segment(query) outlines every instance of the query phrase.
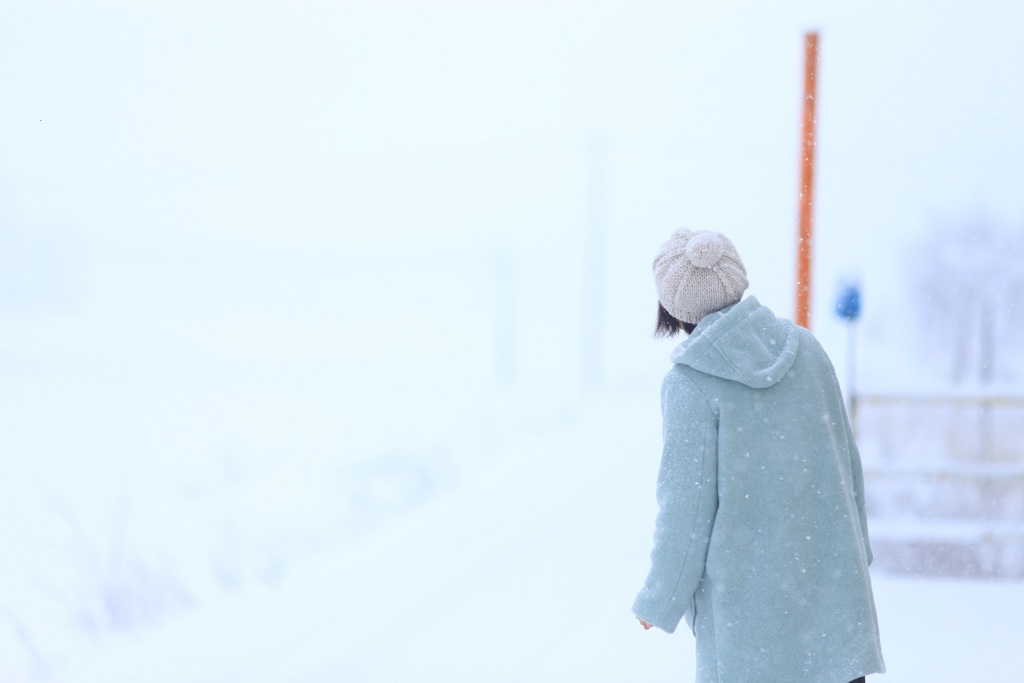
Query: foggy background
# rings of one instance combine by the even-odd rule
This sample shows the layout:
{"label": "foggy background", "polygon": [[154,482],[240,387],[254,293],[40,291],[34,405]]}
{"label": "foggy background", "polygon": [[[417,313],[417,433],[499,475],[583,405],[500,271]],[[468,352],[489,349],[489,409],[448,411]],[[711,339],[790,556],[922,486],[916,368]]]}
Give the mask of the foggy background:
{"label": "foggy background", "polygon": [[171,1],[9,2],[0,12],[0,681],[620,680],[628,674],[672,681],[693,671],[690,636],[643,635],[628,610],[647,568],[660,434],[658,390],[675,342],[651,340],[656,302],[649,262],[677,227],[726,232],[744,258],[753,294],[783,317],[792,317],[804,31],[821,31],[812,326],[851,392],[846,327],[832,312],[841,284],[859,282],[865,306],[856,330],[856,394],[862,395],[860,435],[883,564],[874,571],[890,680],[1019,680],[1024,565],[1024,420],[1020,312],[1024,256],[1023,6],[1010,2],[718,2],[397,2]]}

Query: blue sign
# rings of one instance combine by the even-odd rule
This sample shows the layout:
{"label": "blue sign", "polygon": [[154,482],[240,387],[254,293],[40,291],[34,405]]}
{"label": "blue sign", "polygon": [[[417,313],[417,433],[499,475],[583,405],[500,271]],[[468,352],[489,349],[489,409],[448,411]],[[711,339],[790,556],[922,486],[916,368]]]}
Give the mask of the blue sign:
{"label": "blue sign", "polygon": [[837,316],[848,321],[853,322],[859,317],[861,309],[861,295],[858,285],[845,285],[840,292],[836,304],[835,311]]}

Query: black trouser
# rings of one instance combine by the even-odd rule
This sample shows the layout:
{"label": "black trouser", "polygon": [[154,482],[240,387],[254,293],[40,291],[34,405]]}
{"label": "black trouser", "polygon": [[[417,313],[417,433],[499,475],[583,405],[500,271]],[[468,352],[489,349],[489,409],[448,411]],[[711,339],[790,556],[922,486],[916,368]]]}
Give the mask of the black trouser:
{"label": "black trouser", "polygon": [[851,683],[866,683],[866,680],[863,676],[850,682]]}

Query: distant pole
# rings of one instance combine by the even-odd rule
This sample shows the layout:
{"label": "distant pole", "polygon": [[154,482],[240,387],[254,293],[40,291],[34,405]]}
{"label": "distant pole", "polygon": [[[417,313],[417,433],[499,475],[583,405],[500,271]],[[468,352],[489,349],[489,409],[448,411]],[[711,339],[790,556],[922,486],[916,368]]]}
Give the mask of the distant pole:
{"label": "distant pole", "polygon": [[603,137],[596,137],[589,142],[587,160],[587,175],[584,236],[583,243],[583,287],[581,339],[581,385],[585,390],[598,390],[603,382],[605,329],[604,320],[605,296],[605,265],[607,222],[607,143]]}
{"label": "distant pole", "polygon": [[802,156],[799,198],[799,228],[797,261],[796,304],[796,323],[806,328],[810,328],[810,306],[813,238],[813,190],[816,112],[816,90],[819,36],[817,32],[808,32],[805,36],[805,67],[802,134]]}
{"label": "distant pole", "polygon": [[518,351],[516,323],[516,275],[513,255],[507,247],[499,247],[494,254],[494,311],[495,315],[494,342],[494,379],[500,388],[510,388],[515,382],[517,371],[517,359]]}
{"label": "distant pole", "polygon": [[857,396],[855,383],[856,383],[856,322],[852,320],[847,322],[847,401],[848,415],[856,435],[857,427]]}
{"label": "distant pole", "polygon": [[857,396],[855,383],[856,375],[855,360],[856,362],[855,330],[857,321],[861,314],[862,300],[859,283],[851,282],[841,288],[836,304],[835,311],[838,317],[844,320],[847,326],[847,383],[846,387],[847,411],[855,433],[857,428]]}

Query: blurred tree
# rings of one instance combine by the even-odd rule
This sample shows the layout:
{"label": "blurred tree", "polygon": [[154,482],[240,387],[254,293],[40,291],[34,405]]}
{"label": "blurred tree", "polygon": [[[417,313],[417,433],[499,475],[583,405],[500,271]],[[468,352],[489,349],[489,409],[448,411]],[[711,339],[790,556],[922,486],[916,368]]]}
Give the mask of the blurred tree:
{"label": "blurred tree", "polygon": [[915,248],[908,269],[918,304],[917,309],[926,348],[933,348],[946,358],[950,379],[955,383],[991,384],[995,381],[1013,380],[1018,370],[1017,365],[1024,351],[1019,338],[1024,328],[1024,229],[1010,227],[983,214],[967,220],[953,221],[935,225]]}

